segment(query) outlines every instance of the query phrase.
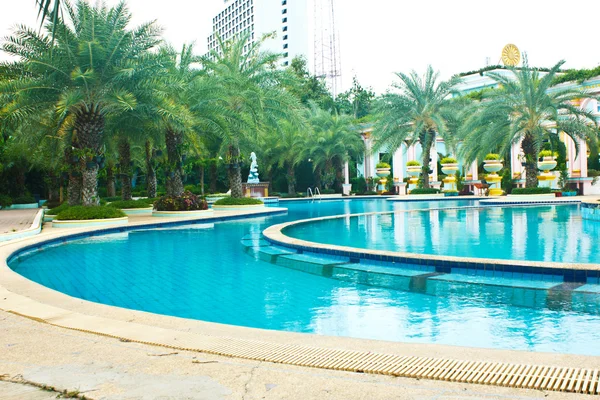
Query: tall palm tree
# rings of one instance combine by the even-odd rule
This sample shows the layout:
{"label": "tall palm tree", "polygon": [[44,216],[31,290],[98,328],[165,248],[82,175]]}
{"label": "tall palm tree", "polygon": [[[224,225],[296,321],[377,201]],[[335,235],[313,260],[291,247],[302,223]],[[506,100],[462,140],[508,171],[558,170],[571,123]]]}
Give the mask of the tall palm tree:
{"label": "tall palm tree", "polygon": [[[17,28],[15,34],[7,39],[2,48],[5,52],[18,58],[16,62],[3,63],[0,67],[1,73],[11,78],[0,86],[0,98],[10,105],[6,110],[8,118],[25,119],[40,111],[54,109],[63,122],[72,116],[74,132],[73,152],[80,158],[79,165],[82,178],[82,202],[85,206],[98,204],[97,186],[98,166],[94,161],[102,152],[105,127],[107,119],[135,108],[137,104],[136,94],[127,89],[127,84],[143,66],[141,62],[146,54],[160,42],[160,29],[153,23],[146,23],[132,30],[127,28],[132,18],[123,1],[111,9],[102,4],[92,8],[86,1],[80,0],[73,6],[63,3],[68,19],[50,19],[46,25],[43,33],[24,27]],[[52,32],[56,32],[54,40],[49,37]]]}
{"label": "tall palm tree", "polygon": [[548,139],[552,142],[558,140],[559,133],[563,132],[573,139],[577,145],[578,139],[597,140],[598,131],[593,114],[574,105],[573,100],[583,97],[590,97],[578,89],[551,88],[552,83],[564,61],[559,62],[543,77],[537,70],[530,68],[525,60],[524,66],[518,69],[511,68],[511,75],[502,75],[495,73],[486,74],[499,84],[499,88],[484,93],[482,101],[471,110],[471,115],[461,129],[460,136],[464,138],[462,154],[468,162],[477,158],[482,159],[486,153],[494,151],[507,156],[513,144],[521,143],[521,148],[525,156],[526,187],[537,187],[538,183],[536,163],[543,141]]}
{"label": "tall palm tree", "polygon": [[360,159],[364,153],[364,144],[354,123],[354,117],[344,114],[333,113],[317,108],[313,103],[310,113],[309,119],[313,132],[312,136],[309,140],[309,153],[312,160],[317,186],[322,182],[327,190],[334,183],[336,176],[340,174],[343,163],[352,159]]}
{"label": "tall palm tree", "polygon": [[396,74],[401,81],[393,84],[393,88],[399,89],[399,93],[385,93],[376,105],[376,111],[378,118],[373,134],[375,141],[372,151],[377,151],[384,147],[393,152],[406,142],[410,144],[420,143],[422,150],[422,184],[424,188],[429,188],[429,165],[431,149],[438,135],[442,137],[449,146],[453,144],[453,131],[449,122],[455,113],[450,96],[454,92],[453,87],[460,81],[457,77],[446,81],[439,82],[439,74],[430,65],[422,78],[414,70],[408,75],[401,73]]}
{"label": "tall palm tree", "polygon": [[279,167],[285,169],[288,186],[288,195],[295,195],[296,191],[296,181],[295,170],[299,163],[305,159],[308,152],[308,147],[309,131],[305,128],[298,128],[284,121],[280,125],[280,129],[269,133],[270,140],[266,142],[269,147],[269,152],[268,159]]}
{"label": "tall palm tree", "polygon": [[222,132],[222,144],[225,154],[225,160],[228,166],[228,175],[232,197],[242,197],[242,181],[240,163],[243,159],[241,151],[248,150],[257,143],[258,136],[270,128],[276,127],[279,121],[283,119],[296,126],[302,126],[301,109],[300,101],[280,84],[289,76],[276,68],[280,55],[260,51],[260,46],[267,36],[253,43],[249,43],[249,33],[245,33],[233,41],[225,42],[218,38],[221,53],[214,51],[208,56],[203,58],[203,64],[209,79],[214,80],[223,90],[223,100],[219,102],[228,112]]}

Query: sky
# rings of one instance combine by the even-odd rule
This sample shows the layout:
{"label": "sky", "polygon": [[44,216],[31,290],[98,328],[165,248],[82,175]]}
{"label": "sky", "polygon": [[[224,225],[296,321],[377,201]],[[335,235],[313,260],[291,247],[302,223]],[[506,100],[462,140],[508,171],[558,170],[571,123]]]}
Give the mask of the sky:
{"label": "sky", "polygon": [[[557,1],[553,0],[503,0],[497,3],[486,0],[367,0],[336,0],[336,23],[339,31],[342,66],[342,87],[347,90],[355,74],[362,86],[373,88],[378,94],[386,91],[395,79],[395,72],[425,71],[428,64],[439,71],[442,78],[448,78],[454,74],[484,67],[488,56],[491,64],[498,64],[503,45],[512,43],[527,54],[531,66],[548,67],[562,59],[566,60],[565,68],[593,68],[600,65],[600,30],[596,21],[600,13],[600,0]],[[224,0],[127,0],[135,24],[155,19],[164,29],[164,38],[177,47],[195,40],[199,54],[206,52],[206,38],[211,32],[211,20],[221,9]],[[5,38],[17,23],[37,26],[35,0],[0,0],[0,37]],[[116,4],[119,0],[105,0],[108,5]],[[5,54],[0,54],[0,59],[6,59]]]}

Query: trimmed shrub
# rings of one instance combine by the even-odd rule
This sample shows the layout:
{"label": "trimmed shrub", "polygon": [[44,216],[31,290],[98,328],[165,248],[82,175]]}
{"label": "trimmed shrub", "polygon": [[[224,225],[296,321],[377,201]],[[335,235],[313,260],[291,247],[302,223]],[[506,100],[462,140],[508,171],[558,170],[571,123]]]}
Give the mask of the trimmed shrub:
{"label": "trimmed shrub", "polygon": [[68,203],[66,202],[65,202],[58,206],[48,210],[46,214],[51,215],[57,215],[64,210],[65,210],[70,207]]}
{"label": "trimmed shrub", "polygon": [[410,160],[412,161],[408,161],[406,164],[407,167],[414,166],[421,166],[421,165],[418,161],[414,160]]}
{"label": "trimmed shrub", "polygon": [[88,220],[101,219],[119,218],[127,216],[122,211],[114,207],[102,206],[72,206],[60,212],[56,217],[57,220]]}
{"label": "trimmed shrub", "polygon": [[236,205],[255,205],[264,204],[262,201],[254,198],[249,198],[247,197],[239,198],[226,197],[216,201],[214,204],[217,205],[231,206]]}
{"label": "trimmed shrub", "polygon": [[410,194],[413,195],[432,194],[437,194],[439,193],[439,189],[431,188],[416,188],[412,190],[411,189]]}
{"label": "trimmed shrub", "polygon": [[516,195],[527,195],[544,194],[548,194],[552,192],[550,187],[535,187],[533,188],[514,188],[511,193],[511,194]]}
{"label": "trimmed shrub", "polygon": [[13,199],[12,204],[31,204],[36,203],[37,205],[37,202],[33,196],[27,195],[25,196],[21,196]]}
{"label": "trimmed shrub", "polygon": [[154,204],[154,209],[158,211],[187,211],[204,210],[208,209],[207,201],[186,190],[180,197],[168,196],[164,196],[159,198]]}
{"label": "trimmed shrub", "polygon": [[48,201],[43,205],[46,206],[48,210],[49,209],[55,208],[61,205],[61,203],[57,200],[50,200],[52,201]]}
{"label": "trimmed shrub", "polygon": [[11,197],[10,197],[6,195],[0,195],[0,205],[2,208],[9,207],[13,204]]}
{"label": "trimmed shrub", "polygon": [[133,200],[123,201],[123,200],[111,202],[108,206],[120,209],[125,209],[146,208],[151,206],[145,199],[143,200]]}
{"label": "trimmed shrub", "polygon": [[280,198],[303,198],[307,196],[303,193],[298,192],[292,195],[288,194],[289,193],[281,194]]}
{"label": "trimmed shrub", "polygon": [[540,158],[545,157],[557,157],[558,155],[558,153],[550,150],[543,150],[539,152],[539,156]]}
{"label": "trimmed shrub", "polygon": [[366,191],[367,187],[367,185],[366,181],[364,177],[360,176],[360,177],[351,178],[351,182],[353,190],[356,192],[362,192]]}
{"label": "trimmed shrub", "polygon": [[500,160],[500,154],[490,153],[485,156],[484,160]]}
{"label": "trimmed shrub", "polygon": [[105,200],[107,202],[119,201],[122,200],[122,196],[115,196],[111,197],[106,197],[101,200]]}
{"label": "trimmed shrub", "polygon": [[443,164],[456,164],[458,162],[456,158],[450,157],[445,157],[441,159],[440,163]]}
{"label": "trimmed shrub", "polygon": [[335,194],[335,190],[333,189],[324,189],[319,193],[324,194]]}
{"label": "trimmed shrub", "polygon": [[387,163],[383,162],[380,162],[376,164],[376,168],[389,168],[387,169],[391,168],[391,165]]}

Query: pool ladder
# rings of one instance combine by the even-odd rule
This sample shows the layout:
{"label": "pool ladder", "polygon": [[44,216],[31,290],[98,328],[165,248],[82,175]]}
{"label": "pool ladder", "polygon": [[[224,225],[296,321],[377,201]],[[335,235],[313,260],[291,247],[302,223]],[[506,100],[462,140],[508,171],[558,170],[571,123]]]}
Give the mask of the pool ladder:
{"label": "pool ladder", "polygon": [[318,193],[318,198],[320,201],[321,197],[321,194],[319,188],[317,187],[313,188],[315,189],[314,193],[313,190],[309,187],[308,186],[307,193],[307,197],[310,197],[313,202],[315,198]]}

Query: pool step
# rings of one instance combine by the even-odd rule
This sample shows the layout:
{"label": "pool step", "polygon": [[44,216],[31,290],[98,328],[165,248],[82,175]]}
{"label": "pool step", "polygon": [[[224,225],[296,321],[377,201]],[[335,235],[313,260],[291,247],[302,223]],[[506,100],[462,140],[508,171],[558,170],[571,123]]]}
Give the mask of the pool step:
{"label": "pool step", "polygon": [[295,255],[296,253],[292,251],[280,248],[273,246],[267,246],[263,247],[259,247],[257,251],[259,258],[263,261],[271,263],[277,263],[277,259],[283,256]]}
{"label": "pool step", "polygon": [[259,238],[260,239],[243,239],[241,240],[241,244],[245,247],[267,247],[272,245],[267,241]]}
{"label": "pool step", "polygon": [[274,263],[281,266],[309,273],[328,277],[332,276],[333,267],[342,264],[347,264],[350,260],[347,258],[336,258],[324,257],[316,255],[306,254],[294,254],[292,255],[284,255],[276,258]]}

